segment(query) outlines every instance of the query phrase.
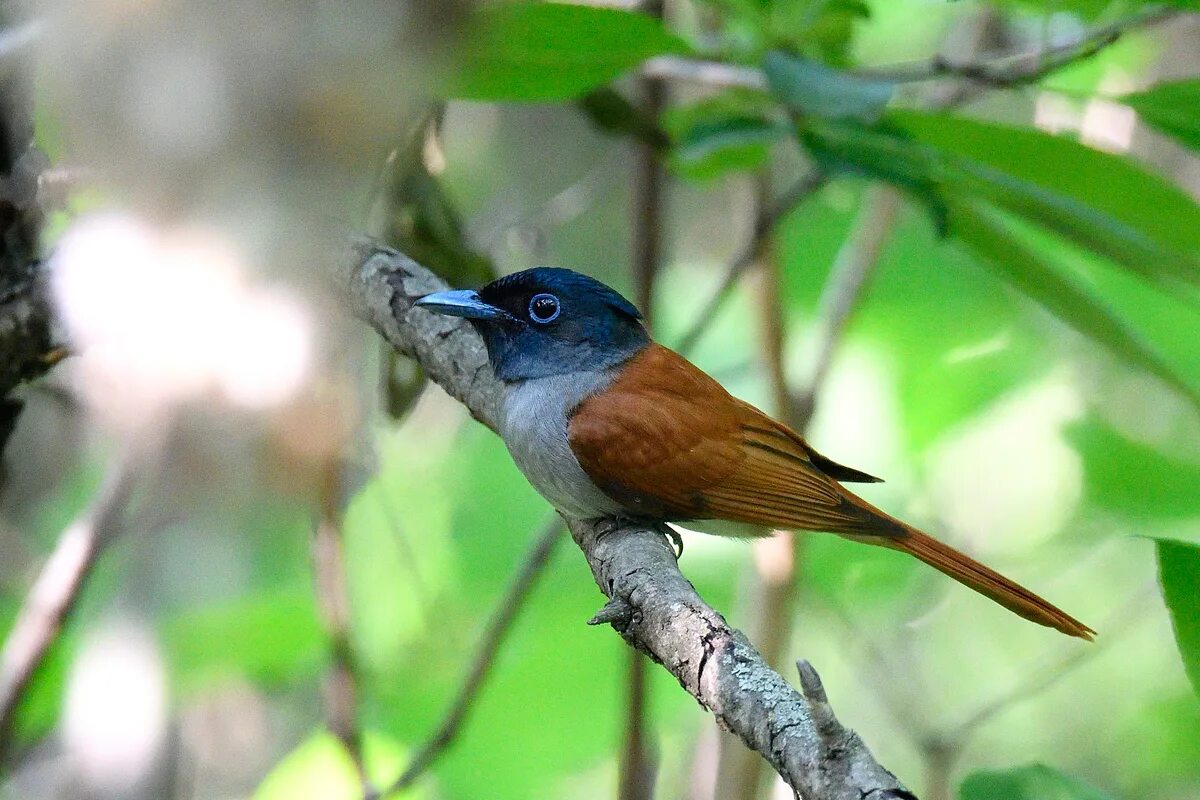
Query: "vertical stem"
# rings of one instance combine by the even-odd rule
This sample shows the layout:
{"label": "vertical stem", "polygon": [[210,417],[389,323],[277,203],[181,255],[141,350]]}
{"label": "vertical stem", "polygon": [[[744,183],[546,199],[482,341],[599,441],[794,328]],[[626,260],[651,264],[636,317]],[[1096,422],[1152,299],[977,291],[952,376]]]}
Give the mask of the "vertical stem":
{"label": "vertical stem", "polygon": [[793,405],[794,418],[787,421],[803,434],[815,412],[818,393],[826,378],[839,343],[879,258],[894,229],[901,203],[900,193],[894,186],[878,184],[867,189],[863,197],[861,209],[847,240],[839,251],[821,296],[819,313],[821,324],[816,358],[807,389]]}
{"label": "vertical stem", "polygon": [[956,749],[948,743],[932,740],[923,744],[921,748],[925,769],[925,791],[922,796],[927,800],[952,800],[953,794],[951,783],[953,765],[957,755]]}
{"label": "vertical stem", "polygon": [[[647,327],[652,327],[654,283],[661,261],[662,226],[665,174],[660,154],[651,144],[635,140],[632,182],[631,258],[636,303],[643,314]],[[622,800],[648,800],[652,799],[655,780],[655,763],[650,751],[647,720],[648,660],[639,652],[631,648],[628,652],[628,689],[624,741],[620,762],[618,797]],[[666,88],[662,80],[642,77],[639,82],[641,105],[648,119],[658,120],[665,104]],[[647,0],[642,4],[643,12],[662,19],[664,11],[664,0]]]}
{"label": "vertical stem", "polygon": [[[648,327],[652,322],[652,302],[655,278],[661,259],[661,235],[665,174],[660,154],[653,145],[636,140],[633,144],[634,151],[632,223],[632,262],[634,275],[636,304],[644,315]],[[639,82],[641,105],[648,119],[657,120],[664,108],[666,97],[666,86],[659,78],[642,78]],[[642,5],[645,13],[662,19],[664,0],[649,0]]]}
{"label": "vertical stem", "polygon": [[350,635],[350,611],[346,580],[341,522],[342,493],[341,464],[339,458],[331,457],[324,467],[321,478],[319,516],[312,544],[312,556],[316,596],[323,624],[329,641],[331,664],[325,677],[323,688],[326,724],[333,736],[339,740],[353,761],[365,798],[377,796],[367,775],[358,720],[358,697],[357,680]]}
{"label": "vertical stem", "polygon": [[[781,663],[790,638],[790,623],[796,592],[796,567],[804,539],[790,531],[777,531],[774,536],[756,541],[752,544],[755,566],[749,591],[756,614],[751,623],[752,637],[767,663],[777,667]],[[772,241],[769,236],[762,243],[756,265],[759,277],[758,294],[763,359],[769,375],[775,415],[789,425],[796,425],[793,399],[788,388],[784,363],[785,333],[780,267]],[[748,751],[736,737],[725,735],[721,737],[720,760],[715,798],[745,798],[749,800],[757,796],[766,774],[761,760]],[[772,190],[769,173],[764,171],[756,177],[755,217],[760,219],[771,203]]]}

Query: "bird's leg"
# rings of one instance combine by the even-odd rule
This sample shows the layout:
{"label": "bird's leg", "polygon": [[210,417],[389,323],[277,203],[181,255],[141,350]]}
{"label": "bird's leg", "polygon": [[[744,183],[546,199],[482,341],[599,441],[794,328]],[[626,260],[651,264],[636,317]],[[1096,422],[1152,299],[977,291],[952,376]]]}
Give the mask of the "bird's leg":
{"label": "bird's leg", "polygon": [[605,517],[595,520],[594,524],[596,531],[596,540],[598,541],[613,533],[622,527],[628,520],[619,516],[613,516],[611,517]]}
{"label": "bird's leg", "polygon": [[656,523],[653,527],[659,533],[665,537],[672,545],[677,561],[682,557],[684,546],[681,534],[667,523]]}
{"label": "bird's leg", "polygon": [[677,559],[681,558],[683,551],[683,541],[681,535],[674,529],[667,524],[659,522],[651,523],[620,515],[601,518],[594,522],[597,541],[613,533],[628,523],[636,523],[645,524],[668,540]]}

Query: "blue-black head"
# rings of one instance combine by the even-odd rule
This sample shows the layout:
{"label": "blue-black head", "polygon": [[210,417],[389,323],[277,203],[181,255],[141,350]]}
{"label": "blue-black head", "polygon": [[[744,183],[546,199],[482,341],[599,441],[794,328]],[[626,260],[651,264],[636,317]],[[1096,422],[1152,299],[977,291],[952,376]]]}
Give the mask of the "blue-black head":
{"label": "blue-black head", "polygon": [[567,269],[539,267],[508,275],[477,290],[439,292],[420,298],[415,305],[437,313],[467,318],[483,337],[492,367],[501,380],[509,382],[579,371],[600,370],[620,364],[643,350],[651,342],[636,307],[613,289],[590,277]]}

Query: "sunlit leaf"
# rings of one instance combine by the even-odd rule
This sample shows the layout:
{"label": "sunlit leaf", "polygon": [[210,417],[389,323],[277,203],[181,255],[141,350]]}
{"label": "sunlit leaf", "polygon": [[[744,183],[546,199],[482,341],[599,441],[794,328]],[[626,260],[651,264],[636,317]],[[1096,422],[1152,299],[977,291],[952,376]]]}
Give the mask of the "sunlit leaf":
{"label": "sunlit leaf", "polygon": [[1193,544],[1163,539],[1157,542],[1157,548],[1160,582],[1186,672],[1195,691],[1200,695],[1200,547]]}
{"label": "sunlit leaf", "polygon": [[[355,765],[342,744],[330,734],[322,732],[312,736],[283,758],[266,777],[253,795],[253,800],[362,800],[363,791]],[[379,786],[385,786],[396,777],[406,764],[407,754],[399,744],[378,734],[368,732],[363,738],[363,750],[367,776]],[[397,798],[418,798],[428,796],[428,792],[419,785],[402,793],[385,796]]]}
{"label": "sunlit leaf", "polygon": [[462,47],[462,61],[450,81],[446,94],[458,98],[501,101],[554,101],[574,98],[611,80],[645,60],[656,55],[687,52],[687,45],[648,15],[609,8],[565,4],[523,2],[486,5],[480,10]]}
{"label": "sunlit leaf", "polygon": [[1021,291],[1045,307],[1069,325],[1109,349],[1118,356],[1147,370],[1200,404],[1200,392],[1182,379],[1165,361],[1156,348],[1083,283],[1029,245],[1007,225],[1003,215],[978,200],[962,199],[951,205],[950,223],[952,232],[990,266]]}
{"label": "sunlit leaf", "polygon": [[1190,79],[1170,83],[1160,84],[1144,91],[1129,94],[1119,98],[1121,102],[1134,108],[1146,123],[1177,139],[1182,143],[1194,149],[1200,150],[1200,79]]}
{"label": "sunlit leaf", "polygon": [[1183,282],[1200,286],[1200,207],[1188,194],[1125,158],[1094,150],[1077,142],[1038,131],[939,114],[905,111],[889,114],[888,120],[915,140],[933,149],[926,161],[939,183],[986,196],[989,200],[1099,252],[1173,289]]}
{"label": "sunlit leaf", "polygon": [[1002,771],[979,771],[968,776],[961,785],[958,796],[959,800],[1111,800],[1109,796],[1081,782],[1045,765],[1036,764]]}
{"label": "sunlit leaf", "polygon": [[765,57],[763,66],[771,92],[787,107],[799,113],[831,120],[855,120],[868,123],[878,120],[894,92],[896,86],[892,82],[858,77],[843,71],[830,68],[818,63],[772,50]]}
{"label": "sunlit leaf", "polygon": [[1130,440],[1098,421],[1090,420],[1070,425],[1063,433],[1081,457],[1086,478],[1085,485],[1089,501],[1100,507],[1134,517],[1157,519],[1174,519],[1200,516],[1200,464],[1169,456],[1154,448]]}

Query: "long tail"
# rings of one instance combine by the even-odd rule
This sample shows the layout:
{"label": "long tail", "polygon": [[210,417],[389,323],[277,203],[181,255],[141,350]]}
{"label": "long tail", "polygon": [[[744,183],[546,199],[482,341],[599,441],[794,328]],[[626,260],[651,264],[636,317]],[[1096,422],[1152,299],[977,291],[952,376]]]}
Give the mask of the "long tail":
{"label": "long tail", "polygon": [[907,553],[1026,619],[1057,630],[1068,635],[1091,641],[1096,632],[1029,590],[949,546],[910,526],[900,523],[906,533],[900,536],[853,537],[857,540],[887,547]]}
{"label": "long tail", "polygon": [[855,509],[858,529],[837,531],[840,535],[861,542],[905,552],[1024,618],[1068,635],[1092,641],[1095,631],[1029,590],[968,556],[877,508],[845,488],[838,486],[847,507]]}

